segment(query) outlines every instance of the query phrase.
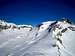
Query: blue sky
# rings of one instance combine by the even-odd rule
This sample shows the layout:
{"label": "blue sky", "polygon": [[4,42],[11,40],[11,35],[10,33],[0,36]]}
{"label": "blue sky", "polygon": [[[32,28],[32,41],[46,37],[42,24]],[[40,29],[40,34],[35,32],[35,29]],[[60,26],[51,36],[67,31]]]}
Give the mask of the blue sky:
{"label": "blue sky", "polygon": [[52,20],[56,20],[58,18],[64,17],[68,18],[72,21],[75,22],[75,1],[73,0],[0,0],[0,18],[4,18],[4,20],[6,20],[10,22],[13,22],[17,24],[30,24],[35,25],[43,21]]}

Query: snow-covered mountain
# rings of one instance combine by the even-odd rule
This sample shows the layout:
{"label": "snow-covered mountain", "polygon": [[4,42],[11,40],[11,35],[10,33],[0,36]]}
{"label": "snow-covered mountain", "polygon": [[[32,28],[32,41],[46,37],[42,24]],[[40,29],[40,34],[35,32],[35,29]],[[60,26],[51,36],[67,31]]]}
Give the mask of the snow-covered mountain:
{"label": "snow-covered mountain", "polygon": [[1,30],[10,29],[22,29],[20,28],[29,30],[33,28],[31,25],[24,25],[26,24],[21,25],[17,25],[13,23],[9,23],[2,20],[0,20],[0,28]]}
{"label": "snow-covered mountain", "polygon": [[[0,56],[75,56],[75,49],[74,51],[75,47],[74,43],[75,41],[75,36],[74,38],[75,34],[75,25],[71,23],[68,19],[62,19],[60,20],[53,21],[41,22],[43,23],[36,25],[38,26],[33,27],[30,25],[17,25],[12,23],[8,23],[3,21],[0,21],[0,28],[2,27],[11,25],[11,26],[6,28],[6,29],[5,31],[4,27],[0,33]],[[12,26],[14,27],[11,27]]]}

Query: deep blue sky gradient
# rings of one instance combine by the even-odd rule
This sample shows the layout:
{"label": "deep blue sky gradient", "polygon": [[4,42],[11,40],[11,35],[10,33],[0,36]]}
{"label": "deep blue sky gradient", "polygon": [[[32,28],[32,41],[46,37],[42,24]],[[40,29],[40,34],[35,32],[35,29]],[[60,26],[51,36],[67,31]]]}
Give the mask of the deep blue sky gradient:
{"label": "deep blue sky gradient", "polygon": [[13,22],[17,24],[30,24],[35,25],[43,21],[52,20],[56,20],[58,18],[64,17],[68,18],[72,21],[75,22],[75,1],[73,0],[0,0],[0,18],[4,18],[4,20],[6,20],[10,22]]}

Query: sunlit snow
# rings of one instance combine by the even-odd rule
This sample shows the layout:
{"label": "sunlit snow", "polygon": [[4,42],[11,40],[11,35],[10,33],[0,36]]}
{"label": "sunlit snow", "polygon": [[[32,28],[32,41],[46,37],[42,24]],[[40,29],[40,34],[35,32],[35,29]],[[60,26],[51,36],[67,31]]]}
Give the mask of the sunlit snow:
{"label": "sunlit snow", "polygon": [[[59,24],[59,22],[56,23],[56,25],[60,25],[58,26],[62,28],[61,29],[57,28],[54,28],[57,26],[53,26],[55,27],[49,32],[49,28],[48,28],[51,24],[55,22],[56,21],[49,21],[47,22],[43,22],[39,29],[37,28],[39,27],[32,27],[34,28],[30,30],[28,27],[28,29],[26,28],[20,28],[22,29],[14,28],[15,29],[10,28],[5,30],[0,31],[0,56],[75,56],[75,44],[74,46],[75,38],[75,31],[74,31],[71,29],[67,27],[73,27],[74,25],[68,23],[62,22]],[[62,44],[61,45],[60,41],[59,41],[55,38],[60,38],[58,39],[62,40]],[[67,30],[63,32],[61,31],[64,29],[67,28]],[[59,31],[61,35],[58,35]],[[55,45],[58,45],[54,47],[53,45],[57,44]],[[58,51],[58,47],[60,48]]]}

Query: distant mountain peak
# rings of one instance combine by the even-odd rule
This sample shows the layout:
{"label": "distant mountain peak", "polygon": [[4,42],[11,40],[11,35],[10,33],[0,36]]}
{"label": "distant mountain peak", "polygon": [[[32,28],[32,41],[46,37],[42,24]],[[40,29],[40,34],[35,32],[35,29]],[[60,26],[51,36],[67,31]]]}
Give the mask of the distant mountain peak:
{"label": "distant mountain peak", "polygon": [[17,25],[14,23],[4,22],[6,21],[0,20],[0,28],[1,30],[6,29],[14,29],[27,28],[33,28],[33,26],[24,24],[22,25]]}
{"label": "distant mountain peak", "polygon": [[0,32],[0,50],[1,48],[0,56],[7,56],[5,55],[10,56],[39,56],[41,55],[48,56],[52,55],[50,56],[67,56],[65,55],[70,56],[68,55],[73,56],[75,55],[74,53],[75,53],[74,47],[75,49],[74,43],[75,45],[74,40],[75,42],[75,25],[74,25],[68,22],[70,21],[67,20],[54,20],[56,21],[52,21],[40,22],[42,23],[34,27],[30,25],[23,24],[19,25],[13,24],[15,23],[10,23],[2,21],[0,21],[0,30],[4,30]]}
{"label": "distant mountain peak", "polygon": [[[58,27],[59,26],[61,28],[69,28],[70,29],[71,27],[71,31],[73,29],[74,31],[75,27],[72,27],[74,26],[70,23],[72,23],[69,19],[63,18],[61,18],[61,19],[53,21],[49,21],[43,22],[42,23],[37,25],[36,27],[38,28],[39,32],[43,31],[44,30],[54,28],[52,27]],[[1,27],[5,29],[13,28],[11,29],[15,28],[19,28],[17,29],[24,28],[33,28],[33,26],[32,25],[28,25],[24,24],[17,25],[13,23],[9,23],[2,20],[0,20],[0,27],[1,25],[0,29]],[[57,26],[55,26],[55,25],[56,25]]]}
{"label": "distant mountain peak", "polygon": [[73,23],[68,19],[62,18],[59,20],[53,21],[49,21],[43,22],[37,26],[40,32],[44,30],[54,28],[52,27],[56,28],[54,27],[58,28],[57,27],[65,29],[63,28],[70,28],[70,26],[72,30],[72,28],[75,29],[74,25],[73,27],[71,23]]}

